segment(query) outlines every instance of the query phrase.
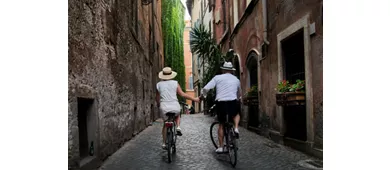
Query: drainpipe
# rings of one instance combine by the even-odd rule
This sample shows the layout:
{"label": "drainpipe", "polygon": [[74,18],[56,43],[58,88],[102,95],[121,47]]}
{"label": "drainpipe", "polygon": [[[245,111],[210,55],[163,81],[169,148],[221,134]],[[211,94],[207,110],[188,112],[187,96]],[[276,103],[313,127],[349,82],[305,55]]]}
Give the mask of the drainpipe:
{"label": "drainpipe", "polygon": [[267,38],[267,27],[268,29],[267,22],[267,18],[268,20],[267,13],[267,2],[266,0],[262,0],[262,10],[263,8],[262,13],[263,18],[262,20],[263,24],[262,22],[263,28],[263,42],[260,46],[260,55],[261,57],[258,62],[260,67],[260,62],[266,58],[268,56],[264,54],[263,55],[263,50],[265,45],[269,45],[270,43]]}
{"label": "drainpipe", "polygon": [[[262,50],[265,48],[270,44],[267,38],[267,27],[268,29],[267,22],[267,18],[268,20],[267,13],[267,2],[266,0],[262,0],[262,15],[263,35],[263,42],[260,46],[260,57],[261,57],[258,61],[258,74],[261,75],[260,68],[261,70],[260,65],[261,61],[265,59],[268,56],[265,54],[265,50]],[[259,83],[258,85],[258,89],[261,89],[261,87]]]}
{"label": "drainpipe", "polygon": [[[261,61],[265,59],[268,56],[265,54],[265,50],[262,50],[265,48],[270,44],[267,38],[267,27],[268,29],[267,22],[267,18],[268,20],[267,13],[267,2],[266,0],[262,0],[262,13],[263,37],[263,42],[260,47],[260,54],[261,58],[258,61],[258,75],[261,75]],[[261,98],[261,81],[259,77],[258,82],[258,96],[260,100]],[[260,117],[258,118],[262,119],[264,118],[262,113],[260,113]],[[259,111],[261,110],[261,106],[259,103],[258,107]]]}
{"label": "drainpipe", "polygon": [[266,0],[262,0],[262,4],[263,10],[262,9],[263,15],[262,14],[263,18],[263,36],[264,42],[268,45],[269,45],[269,41],[267,39],[267,18],[268,20],[267,13],[267,5]]}

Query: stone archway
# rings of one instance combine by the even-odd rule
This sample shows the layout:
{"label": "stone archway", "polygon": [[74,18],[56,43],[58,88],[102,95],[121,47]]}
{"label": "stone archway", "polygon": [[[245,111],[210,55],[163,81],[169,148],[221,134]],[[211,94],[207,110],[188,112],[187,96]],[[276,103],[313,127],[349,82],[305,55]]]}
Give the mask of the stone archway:
{"label": "stone archway", "polygon": [[[251,51],[248,56],[246,60],[246,65],[246,89],[250,89],[253,86],[258,86],[258,55],[255,51]],[[248,107],[248,127],[251,128],[258,128],[260,122],[259,121],[259,109],[258,104],[250,104]]]}

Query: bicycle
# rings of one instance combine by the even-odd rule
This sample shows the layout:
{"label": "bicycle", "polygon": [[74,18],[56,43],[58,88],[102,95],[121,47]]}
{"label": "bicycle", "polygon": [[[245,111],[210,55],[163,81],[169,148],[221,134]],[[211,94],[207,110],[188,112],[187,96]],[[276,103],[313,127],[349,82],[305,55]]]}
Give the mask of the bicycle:
{"label": "bicycle", "polygon": [[175,113],[167,113],[168,119],[164,121],[164,125],[167,129],[166,134],[166,143],[168,154],[168,162],[171,163],[172,159],[172,154],[176,152],[176,141],[177,137],[176,130],[176,124],[174,120],[175,120]]}
{"label": "bicycle", "polygon": [[182,108],[180,112],[180,118],[182,114],[184,111],[185,113],[186,107],[187,106],[189,106],[184,102],[180,101],[179,104],[180,104]]}
{"label": "bicycle", "polygon": [[[229,154],[229,156],[230,162],[233,167],[235,167],[237,163],[237,151],[238,149],[237,140],[236,140],[238,137],[234,131],[234,126],[232,122],[229,118],[229,115],[226,115],[226,120],[223,124],[224,138],[225,136],[224,145],[224,150],[223,154]],[[217,142],[218,140],[218,135],[217,135],[216,134],[217,138],[216,141],[213,136],[213,127],[220,124],[218,121],[216,121],[212,123],[210,127],[210,134],[211,140],[216,149],[218,148]],[[202,97],[201,95],[201,99],[204,99],[203,95]],[[225,151],[225,148],[227,148],[227,151]],[[217,127],[217,133],[218,134],[218,129]]]}
{"label": "bicycle", "polygon": [[210,114],[210,117],[214,117],[216,114],[216,104],[213,104],[208,111],[208,114]]}

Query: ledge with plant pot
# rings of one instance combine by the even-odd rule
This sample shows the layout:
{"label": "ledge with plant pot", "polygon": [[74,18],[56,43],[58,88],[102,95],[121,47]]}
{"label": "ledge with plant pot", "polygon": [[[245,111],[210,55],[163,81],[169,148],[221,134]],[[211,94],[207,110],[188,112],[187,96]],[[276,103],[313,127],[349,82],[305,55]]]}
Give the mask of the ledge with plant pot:
{"label": "ledge with plant pot", "polygon": [[257,86],[252,86],[244,95],[243,100],[243,104],[246,105],[258,105],[259,101],[258,103],[258,91],[257,93],[258,89]]}
{"label": "ledge with plant pot", "polygon": [[277,105],[282,106],[302,105],[305,105],[305,93],[304,88],[305,90],[305,84],[304,80],[300,80],[298,79],[295,84],[290,84],[289,81],[284,80],[278,84],[277,89],[276,97],[276,101]]}

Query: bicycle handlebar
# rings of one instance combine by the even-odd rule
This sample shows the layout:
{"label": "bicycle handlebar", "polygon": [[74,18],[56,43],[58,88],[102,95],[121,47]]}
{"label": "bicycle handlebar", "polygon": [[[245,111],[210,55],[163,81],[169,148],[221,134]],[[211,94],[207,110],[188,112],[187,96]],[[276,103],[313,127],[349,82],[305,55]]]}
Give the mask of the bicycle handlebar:
{"label": "bicycle handlebar", "polygon": [[204,99],[206,98],[203,94],[199,96],[199,99],[202,100],[206,100]]}

